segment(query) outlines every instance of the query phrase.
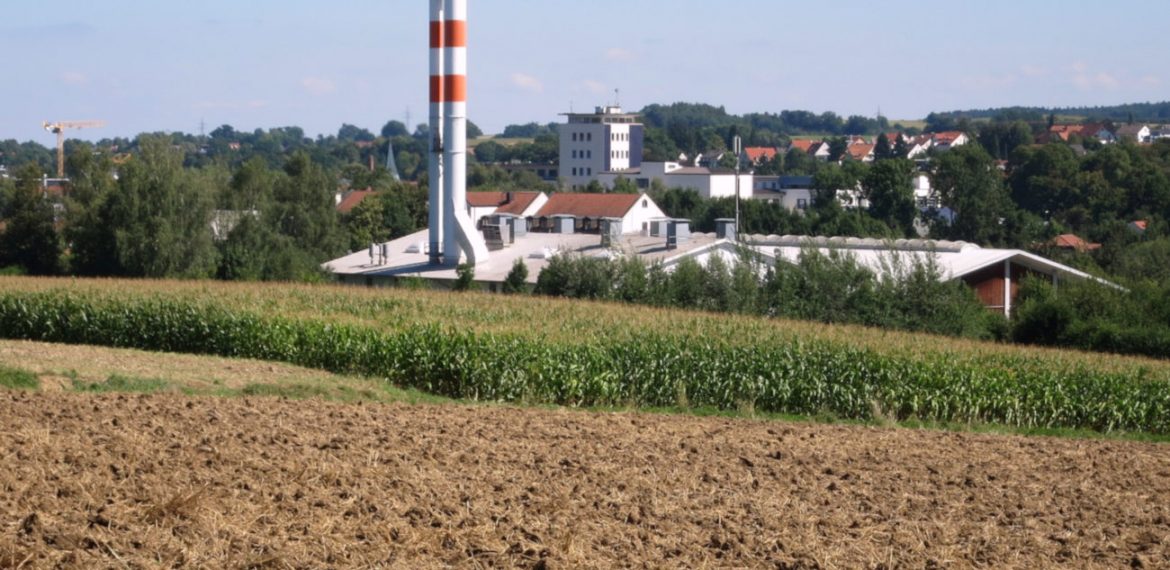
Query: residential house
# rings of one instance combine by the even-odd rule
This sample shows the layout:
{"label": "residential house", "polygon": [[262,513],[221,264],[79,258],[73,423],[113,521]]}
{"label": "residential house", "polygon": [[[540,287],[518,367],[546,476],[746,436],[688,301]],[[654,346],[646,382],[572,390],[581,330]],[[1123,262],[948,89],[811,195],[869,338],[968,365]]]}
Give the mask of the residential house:
{"label": "residential house", "polygon": [[868,163],[873,162],[875,158],[874,154],[875,144],[852,144],[847,147],[846,152],[847,156],[855,160]]}
{"label": "residential house", "polygon": [[1115,134],[1118,141],[1126,141],[1141,144],[1145,144],[1151,142],[1151,130],[1148,125],[1140,124],[1128,124],[1117,128]]}
{"label": "residential house", "polygon": [[952,148],[966,144],[970,141],[969,137],[964,133],[960,131],[945,131],[932,134],[931,139],[931,146],[941,151],[946,151]]}
{"label": "residential house", "polygon": [[1092,139],[1104,144],[1112,144],[1117,142],[1117,138],[1113,131],[1112,127],[1106,123],[1086,123],[1082,128],[1080,132],[1081,138],[1085,140]]}
{"label": "residential house", "polygon": [[807,154],[812,154],[814,145],[820,144],[821,141],[818,141],[810,139],[792,139],[789,149],[796,149]]}
{"label": "residential house", "polygon": [[819,160],[828,161],[831,155],[829,142],[825,141],[821,141],[812,145],[809,150],[809,155]]}
{"label": "residential house", "polygon": [[778,149],[771,147],[744,147],[742,158],[745,164],[751,166],[757,166],[773,160],[778,154]]}
{"label": "residential house", "polygon": [[812,176],[803,176],[786,175],[782,176],[769,176],[763,177],[757,176],[751,199],[773,204],[779,204],[791,211],[804,211],[811,207],[815,198],[815,192],[811,189],[812,181]]}
{"label": "residential house", "polygon": [[914,137],[907,137],[906,142],[908,149],[906,158],[910,159],[914,159],[927,153],[933,145],[933,138],[927,134]]}

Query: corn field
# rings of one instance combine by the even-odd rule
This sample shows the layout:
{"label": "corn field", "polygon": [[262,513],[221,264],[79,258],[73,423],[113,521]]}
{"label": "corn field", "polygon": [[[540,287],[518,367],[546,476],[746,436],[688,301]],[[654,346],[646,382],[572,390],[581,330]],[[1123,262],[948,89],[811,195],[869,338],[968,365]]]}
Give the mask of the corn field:
{"label": "corn field", "polygon": [[459,296],[409,291],[372,291],[326,287],[266,286],[1,278],[0,283],[0,337],[263,359],[343,373],[383,378],[398,385],[459,399],[587,406],[710,407],[805,415],[828,413],[861,420],[883,417],[948,422],[991,423],[1022,427],[1170,433],[1170,385],[1167,365],[1157,361],[1004,347],[914,335],[746,318],[545,300],[506,300],[486,295]]}

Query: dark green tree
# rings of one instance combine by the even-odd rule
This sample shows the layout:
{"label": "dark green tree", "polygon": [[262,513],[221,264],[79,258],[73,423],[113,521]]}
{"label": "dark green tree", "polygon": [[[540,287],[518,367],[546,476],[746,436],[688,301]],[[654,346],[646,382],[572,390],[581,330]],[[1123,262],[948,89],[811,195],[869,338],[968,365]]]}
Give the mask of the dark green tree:
{"label": "dark green tree", "polygon": [[334,205],[335,184],[327,174],[304,153],[295,153],[284,167],[284,175],[278,178],[274,187],[274,199],[269,211],[263,213],[267,222],[279,233],[290,237],[295,246],[308,254],[319,263],[333,258],[345,251],[345,236],[340,225]]}
{"label": "dark green tree", "polygon": [[874,163],[869,169],[862,181],[863,192],[869,201],[869,211],[871,215],[904,235],[910,235],[913,230],[913,223],[917,213],[913,191],[911,174],[913,170],[913,164],[903,159],[891,159]]}
{"label": "dark green tree", "polygon": [[479,143],[474,149],[474,155],[479,162],[485,163],[489,163],[503,162],[508,160],[509,154],[508,148],[497,142],[489,140]]}
{"label": "dark green tree", "polygon": [[[896,157],[887,137],[885,132],[883,132],[878,135],[874,149],[874,156],[875,160],[884,160]],[[905,158],[904,156],[900,158]]]}
{"label": "dark green tree", "polygon": [[72,273],[84,276],[115,275],[120,265],[118,261],[113,230],[104,217],[106,202],[118,185],[114,177],[114,165],[108,153],[96,154],[87,144],[68,156],[66,165],[70,183],[70,191],[66,199],[65,220],[63,235],[70,251],[69,269]]}
{"label": "dark green tree", "polygon": [[36,163],[28,162],[16,174],[17,181],[5,209],[6,227],[0,235],[0,266],[19,266],[30,275],[51,275],[59,273],[61,264],[62,244],[54,224],[54,209],[41,186],[43,172]]}
{"label": "dark green tree", "polygon": [[1011,161],[1014,167],[1009,178],[1012,200],[1023,209],[1046,218],[1079,202],[1079,193],[1072,183],[1079,166],[1077,157],[1067,145],[1050,144],[1037,147],[1019,147],[1012,155]]}
{"label": "dark green tree", "polygon": [[409,132],[405,124],[395,120],[391,120],[384,125],[380,133],[383,138],[391,138],[405,136],[409,136]]}
{"label": "dark green tree", "polygon": [[829,155],[828,159],[835,162],[841,160],[845,155],[848,149],[848,141],[843,137],[834,137],[828,140],[829,148]]}
{"label": "dark green tree", "polygon": [[990,155],[979,144],[966,144],[935,157],[931,174],[932,187],[939,194],[942,204],[953,211],[955,217],[951,223],[936,224],[931,233],[947,239],[967,241],[983,245],[1012,245],[1001,220],[1011,215],[1014,207],[1007,192],[1003,178]]}
{"label": "dark green tree", "polygon": [[116,188],[105,202],[102,217],[112,230],[118,266],[112,273],[148,277],[209,277],[214,274],[216,266],[216,251],[212,241],[210,221],[216,182],[210,173],[199,170],[185,171],[182,166],[182,156],[164,136],[144,135],[138,138],[139,154],[121,166]]}
{"label": "dark green tree", "polygon": [[903,133],[902,135],[897,138],[891,150],[891,155],[895,158],[906,159],[910,158],[909,155],[911,148],[907,140],[907,135]]}

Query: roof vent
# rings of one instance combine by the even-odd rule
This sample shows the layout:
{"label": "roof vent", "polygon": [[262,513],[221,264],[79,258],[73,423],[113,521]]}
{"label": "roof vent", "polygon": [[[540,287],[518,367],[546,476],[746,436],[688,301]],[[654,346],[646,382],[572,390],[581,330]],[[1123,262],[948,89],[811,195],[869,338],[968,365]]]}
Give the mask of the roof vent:
{"label": "roof vent", "polygon": [[602,246],[608,248],[613,246],[615,242],[619,239],[623,232],[622,223],[622,218],[606,217],[600,220],[601,242]]}
{"label": "roof vent", "polygon": [[553,233],[567,234],[571,234],[575,233],[575,217],[571,215],[558,214],[553,216],[552,215]]}
{"label": "roof vent", "polygon": [[677,249],[679,243],[690,239],[690,221],[685,219],[672,219],[667,222],[666,248],[670,250]]}
{"label": "roof vent", "polygon": [[720,239],[727,239],[732,241],[736,241],[737,228],[735,218],[720,218],[715,220],[716,228],[716,237]]}

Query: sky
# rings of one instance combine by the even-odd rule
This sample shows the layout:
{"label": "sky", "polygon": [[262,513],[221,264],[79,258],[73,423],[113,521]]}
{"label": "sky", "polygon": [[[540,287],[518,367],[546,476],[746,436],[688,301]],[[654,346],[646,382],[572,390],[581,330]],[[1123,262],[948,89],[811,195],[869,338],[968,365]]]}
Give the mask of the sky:
{"label": "sky", "polygon": [[[723,106],[731,113],[778,112],[789,108],[914,120],[934,111],[1009,106],[1072,106],[1170,100],[1170,3],[1163,0],[958,0],[949,2],[908,0],[819,2],[778,0],[469,0],[469,117],[487,132],[500,132],[507,124],[560,121],[558,114],[618,102],[629,111],[652,103],[699,102]],[[308,135],[334,134],[344,122],[378,132],[388,120],[427,121],[427,0],[102,0],[12,0],[0,25],[0,53],[5,53],[0,94],[0,139],[34,140],[49,146],[55,138],[41,128],[41,120],[106,120],[105,128],[69,132],[89,140],[157,131],[209,132],[224,123],[241,130],[299,125]]]}

